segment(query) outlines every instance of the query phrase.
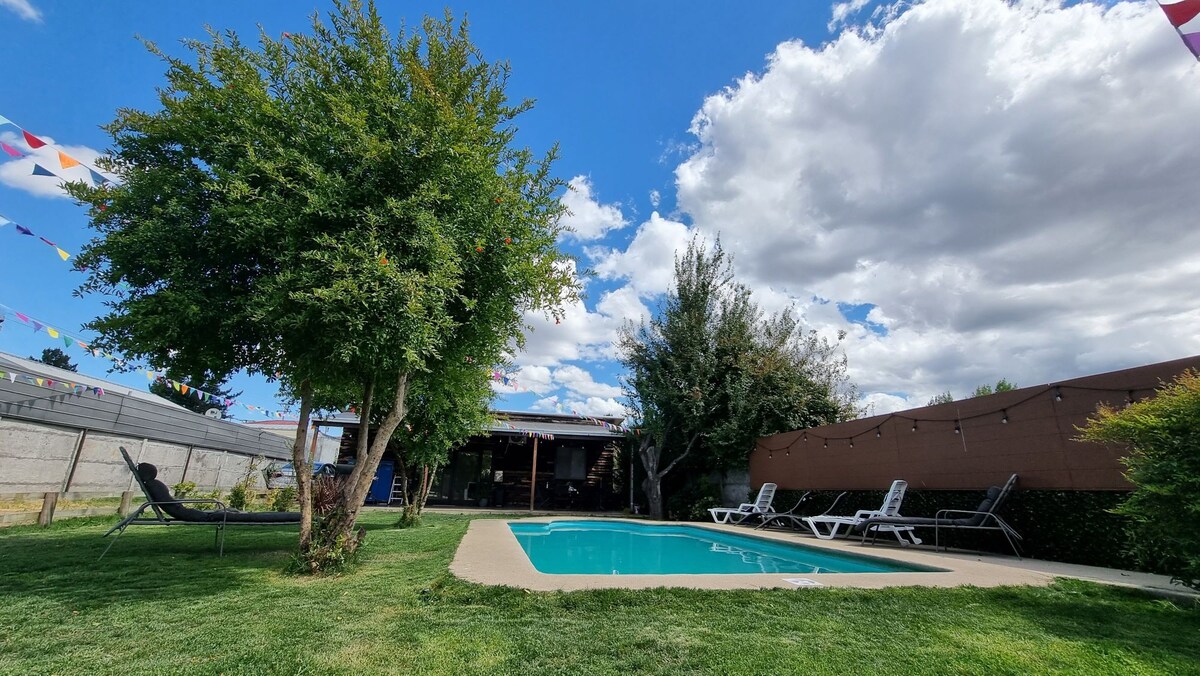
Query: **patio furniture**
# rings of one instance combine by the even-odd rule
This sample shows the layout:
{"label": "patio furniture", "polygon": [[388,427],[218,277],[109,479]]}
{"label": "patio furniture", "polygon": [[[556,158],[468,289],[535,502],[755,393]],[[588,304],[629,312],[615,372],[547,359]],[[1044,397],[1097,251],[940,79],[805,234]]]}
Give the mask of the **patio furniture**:
{"label": "patio furniture", "polygon": [[882,516],[869,519],[855,528],[862,533],[864,543],[868,533],[876,533],[881,529],[903,526],[933,528],[935,532],[935,549],[940,549],[940,533],[942,529],[961,530],[998,530],[1004,535],[1019,560],[1021,556],[1016,541],[1024,539],[1000,517],[997,513],[1016,486],[1018,475],[1014,473],[1002,487],[993,486],[988,489],[984,499],[975,510],[942,509],[937,512],[933,518],[923,517]]}
{"label": "patio furniture", "polygon": [[[805,517],[797,513],[802,504],[808,501],[812,492],[810,491],[803,494],[796,504],[786,512],[773,513],[764,517],[756,529],[763,529],[780,524],[788,525],[794,529],[802,529],[807,532],[811,531],[810,527],[805,521]],[[848,492],[842,491],[833,502],[820,516],[824,516],[830,513]]]}
{"label": "patio furniture", "polygon": [[[158,469],[152,463],[135,464],[124,447],[119,447],[120,452],[146,498],[146,502],[103,535],[103,538],[118,532],[100,557],[104,556],[127,527],[141,525],[190,525],[215,526],[215,541],[219,548],[219,555],[223,556],[224,531],[227,526],[235,525],[242,526],[299,524],[302,516],[297,512],[243,512],[229,509],[219,500],[208,498],[182,499],[174,497],[166,485],[157,478]],[[191,508],[188,504],[212,504],[219,508],[209,511]],[[148,508],[152,516],[142,517]]]}
{"label": "patio furniture", "polygon": [[773,513],[772,504],[777,487],[775,483],[764,483],[753,503],[742,503],[736,508],[710,508],[709,511],[715,523],[726,523],[739,524],[751,518]]}
{"label": "patio furniture", "polygon": [[[844,536],[849,536],[853,529],[869,519],[880,517],[897,517],[907,488],[907,482],[903,480],[895,480],[890,487],[879,510],[859,510],[852,516],[822,515],[804,518],[812,532],[819,539],[831,540],[837,537],[841,529],[845,527]],[[881,525],[879,530],[893,533],[902,545],[921,544],[922,540],[914,535],[912,526]],[[904,537],[905,532],[910,540]],[[822,531],[821,526],[827,529]]]}

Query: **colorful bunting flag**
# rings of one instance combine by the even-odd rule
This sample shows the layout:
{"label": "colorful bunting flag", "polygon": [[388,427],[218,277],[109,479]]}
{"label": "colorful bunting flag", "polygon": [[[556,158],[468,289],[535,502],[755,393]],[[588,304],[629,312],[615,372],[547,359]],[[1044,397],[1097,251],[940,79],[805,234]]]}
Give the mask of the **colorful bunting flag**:
{"label": "colorful bunting flag", "polygon": [[23,136],[30,147],[35,149],[40,148],[46,145],[46,143],[37,137],[22,129]]}
{"label": "colorful bunting flag", "polygon": [[70,257],[70,254],[60,248],[55,247],[58,254],[63,261],[67,261]]}
{"label": "colorful bunting flag", "polygon": [[1178,0],[1165,3],[1159,0],[1159,4],[1170,22],[1176,29],[1184,43],[1196,58],[1200,60],[1200,0]]}
{"label": "colorful bunting flag", "polygon": [[58,152],[61,168],[66,169],[81,165],[78,161],[61,151]]}
{"label": "colorful bunting flag", "polygon": [[32,231],[18,224],[16,226],[19,233],[23,235],[33,236]]}
{"label": "colorful bunting flag", "polygon": [[104,184],[109,182],[109,180],[99,173],[93,169],[88,169],[94,184]]}
{"label": "colorful bunting flag", "polygon": [[40,164],[34,163],[32,173],[31,175],[38,176],[43,176],[56,177],[56,175],[43,167]]}
{"label": "colorful bunting flag", "polygon": [[7,118],[1,115],[0,116],[0,125],[4,125],[11,124],[15,126],[17,126],[13,123]]}
{"label": "colorful bunting flag", "polygon": [[20,151],[6,143],[0,141],[0,147],[2,147],[5,152],[12,157],[21,157],[24,155]]}

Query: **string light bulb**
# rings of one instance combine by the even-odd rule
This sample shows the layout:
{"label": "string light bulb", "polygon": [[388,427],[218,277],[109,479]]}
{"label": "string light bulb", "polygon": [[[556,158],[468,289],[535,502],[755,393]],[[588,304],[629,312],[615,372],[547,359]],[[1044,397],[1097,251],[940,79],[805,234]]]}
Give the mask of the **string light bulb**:
{"label": "string light bulb", "polygon": [[823,445],[824,448],[828,448],[828,441],[826,440]]}
{"label": "string light bulb", "polygon": [[850,448],[854,448],[854,444],[853,439],[850,439],[849,442],[849,446]]}
{"label": "string light bulb", "polygon": [[1054,397],[1055,401],[1062,401],[1063,397],[1060,388],[1056,386],[1054,389]]}
{"label": "string light bulb", "polygon": [[881,436],[881,432],[880,428],[877,427],[876,430],[876,435],[875,433],[876,438],[880,438]]}
{"label": "string light bulb", "polygon": [[961,434],[961,426],[960,424],[957,420],[954,429],[955,434]]}
{"label": "string light bulb", "polygon": [[918,430],[918,426],[916,422],[917,421],[914,421],[911,430],[912,432],[916,432]]}
{"label": "string light bulb", "polygon": [[1002,417],[1001,422],[1002,424],[1006,424],[1010,421],[1009,420],[1006,409],[1002,411]]}

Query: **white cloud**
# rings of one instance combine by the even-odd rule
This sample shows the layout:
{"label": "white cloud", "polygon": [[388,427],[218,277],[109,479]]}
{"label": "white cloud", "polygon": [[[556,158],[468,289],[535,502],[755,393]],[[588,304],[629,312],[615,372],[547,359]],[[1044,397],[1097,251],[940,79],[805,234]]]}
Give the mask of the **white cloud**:
{"label": "white cloud", "polygon": [[[57,145],[53,138],[46,136],[39,136],[47,145],[34,150],[27,144],[23,136],[9,129],[0,134],[0,140],[26,155],[0,164],[0,183],[42,197],[69,198],[60,185],[68,180],[80,180],[91,181],[89,170],[85,165],[94,165],[101,152],[86,146]],[[82,164],[63,170],[59,155],[59,150]],[[35,164],[53,173],[57,177],[33,175]],[[9,158],[8,153],[3,153],[0,157]]]}
{"label": "white cloud", "polygon": [[576,396],[610,398],[614,398],[622,395],[622,391],[619,387],[594,381],[591,373],[575,365],[568,365],[555,369],[553,376],[555,383],[566,388],[569,393]]}
{"label": "white cloud", "polygon": [[613,249],[593,249],[588,254],[597,260],[595,270],[600,279],[626,279],[634,291],[645,298],[667,292],[673,278],[675,254],[686,247],[691,235],[690,229],[683,223],[662,218],[656,210],[648,220],[640,225],[634,238],[624,252]]}
{"label": "white cloud", "polygon": [[585,399],[569,399],[563,402],[564,410],[576,412],[583,415],[598,416],[612,416],[623,417],[627,415],[624,405],[611,398],[589,397]]}
{"label": "white cloud", "polygon": [[42,14],[27,0],[0,0],[0,5],[16,14],[23,19],[39,23],[42,21]]}
{"label": "white cloud", "polygon": [[[834,303],[800,302],[805,319],[827,335],[845,328],[853,377],[878,409],[898,403],[879,394],[902,392],[916,405],[946,388],[964,396],[977,385],[1004,377],[1025,385],[1200,353],[1200,312],[1194,290],[1200,287],[1200,237],[1188,197],[1200,179],[1199,142],[1185,131],[1200,114],[1199,69],[1158,9],[1149,3],[1072,4],[1041,0],[932,0],[886,5],[871,30],[850,26],[828,44],[814,49],[794,41],[778,45],[764,70],[707,99],[691,125],[700,147],[675,169],[679,204],[697,231],[711,237],[719,232],[743,279],[774,304],[815,297],[874,306],[867,318],[886,329],[886,336],[844,321]],[[596,267],[602,277],[627,280],[642,295],[664,289],[670,278],[670,252],[688,239],[688,228],[653,215],[626,252],[603,252]]]}
{"label": "white cloud", "polygon": [[827,26],[828,30],[833,31],[838,27],[842,25],[852,16],[868,4],[869,0],[851,0],[844,2],[837,2],[832,6],[831,19]]}
{"label": "white cloud", "polygon": [[658,190],[652,189],[649,193],[649,199],[653,208],[657,209],[661,202],[661,195]]}
{"label": "white cloud", "polygon": [[591,181],[585,176],[576,176],[569,182],[567,191],[560,200],[567,207],[568,212],[563,218],[564,224],[571,228],[571,232],[565,233],[565,238],[583,241],[596,240],[606,235],[609,231],[623,228],[628,225],[618,203],[610,204],[600,204],[594,196]]}

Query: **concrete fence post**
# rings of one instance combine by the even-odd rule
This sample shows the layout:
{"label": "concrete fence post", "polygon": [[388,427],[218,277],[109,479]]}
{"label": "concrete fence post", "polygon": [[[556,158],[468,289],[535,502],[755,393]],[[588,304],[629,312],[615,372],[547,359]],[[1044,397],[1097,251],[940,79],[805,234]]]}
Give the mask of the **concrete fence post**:
{"label": "concrete fence post", "polygon": [[44,495],[43,505],[38,517],[38,525],[44,527],[50,525],[52,522],[57,500],[59,496],[59,492],[46,492]]}
{"label": "concrete fence post", "polygon": [[121,495],[120,503],[118,509],[118,515],[123,517],[128,515],[131,510],[131,503],[133,495],[133,491],[124,491]]}

